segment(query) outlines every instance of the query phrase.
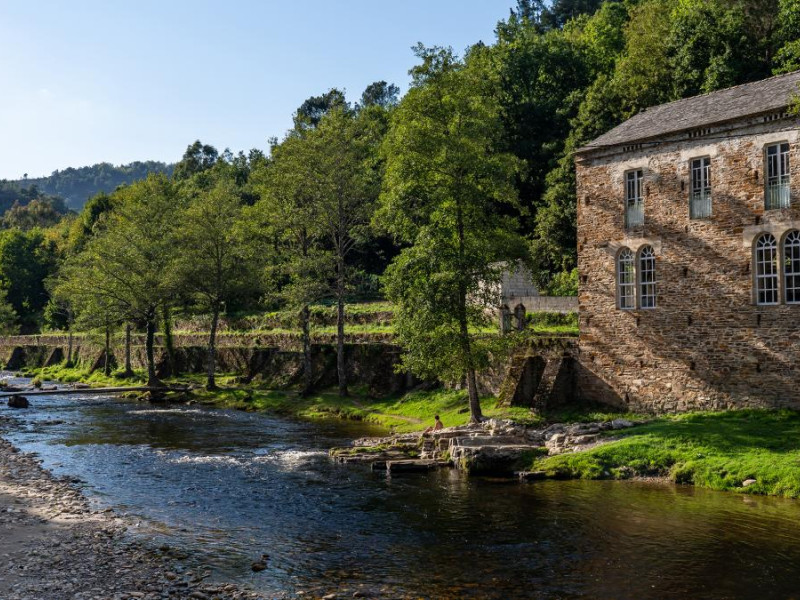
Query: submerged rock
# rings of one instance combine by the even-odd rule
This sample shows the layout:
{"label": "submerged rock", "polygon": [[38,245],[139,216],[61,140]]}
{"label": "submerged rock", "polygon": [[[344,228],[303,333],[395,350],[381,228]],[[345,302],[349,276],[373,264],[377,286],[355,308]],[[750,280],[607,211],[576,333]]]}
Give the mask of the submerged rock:
{"label": "submerged rock", "polygon": [[22,409],[29,408],[30,404],[26,397],[19,395],[15,395],[9,396],[7,405],[11,408],[18,408]]}

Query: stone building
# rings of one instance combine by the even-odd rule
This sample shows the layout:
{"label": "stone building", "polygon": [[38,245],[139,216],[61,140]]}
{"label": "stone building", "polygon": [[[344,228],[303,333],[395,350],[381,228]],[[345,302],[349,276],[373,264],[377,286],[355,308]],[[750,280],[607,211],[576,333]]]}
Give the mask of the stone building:
{"label": "stone building", "polygon": [[584,399],[649,411],[664,411],[755,406],[800,406],[800,119],[790,110],[800,82],[800,71],[647,109],[579,150],[576,157],[577,179],[580,329],[578,387]]}

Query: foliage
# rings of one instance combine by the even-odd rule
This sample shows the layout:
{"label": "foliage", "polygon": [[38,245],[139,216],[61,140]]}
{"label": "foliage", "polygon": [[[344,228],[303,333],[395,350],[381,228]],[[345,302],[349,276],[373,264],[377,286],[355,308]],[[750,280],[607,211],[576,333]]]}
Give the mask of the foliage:
{"label": "foliage", "polygon": [[2,224],[4,228],[17,228],[25,231],[36,228],[44,228],[52,226],[58,223],[62,218],[65,211],[60,211],[61,206],[57,203],[54,203],[52,199],[34,199],[30,203],[23,205],[16,203],[3,215]]}
{"label": "foliage", "polygon": [[[54,273],[57,266],[54,243],[47,241],[40,230],[24,232],[18,229],[0,231],[0,286],[5,292],[5,299],[20,318],[20,323],[27,332],[36,327],[39,316],[49,299],[45,284],[45,280]],[[3,310],[6,317],[10,315],[9,311]]]}
{"label": "foliage", "polygon": [[335,108],[343,109],[349,108],[343,91],[333,88],[319,96],[311,97],[305,100],[302,105],[298,108],[294,116],[294,128],[295,132],[300,132],[307,129],[312,129],[318,126],[323,117]]}
{"label": "foliage", "polygon": [[213,167],[216,163],[219,157],[218,151],[211,145],[204,144],[199,140],[197,140],[188,146],[180,162],[175,165],[173,175],[175,180],[179,181],[188,179]]}
{"label": "foliage", "polygon": [[257,296],[260,289],[259,250],[244,230],[242,201],[237,187],[232,179],[223,176],[208,190],[194,190],[185,208],[179,215],[179,226],[174,238],[182,251],[175,257],[176,281],[177,287],[184,293],[190,295],[193,308],[199,312],[213,315],[209,340],[208,388],[214,388],[216,331],[219,314],[225,309],[225,304],[243,296]]}
{"label": "foliage", "polygon": [[55,296],[73,306],[78,317],[91,326],[109,327],[111,323],[132,322],[144,325],[147,329],[147,353],[150,383],[156,383],[153,353],[153,338],[160,309],[173,302],[176,289],[174,262],[177,254],[175,236],[177,223],[176,212],[180,205],[174,186],[165,176],[152,176],[115,192],[114,208],[103,222],[102,230],[90,239],[83,250],[66,261],[55,287]]}
{"label": "foliage", "polygon": [[577,296],[578,292],[578,269],[575,268],[570,271],[563,271],[554,275],[545,291],[548,296]]}
{"label": "foliage", "polygon": [[517,195],[512,181],[519,171],[519,161],[499,148],[497,134],[501,127],[500,108],[495,95],[496,80],[488,73],[485,50],[474,48],[463,62],[448,49],[419,47],[415,50],[422,63],[412,70],[414,85],[392,114],[391,125],[385,141],[386,170],[381,209],[376,220],[407,245],[387,270],[385,281],[387,296],[396,303],[396,334],[404,350],[402,367],[424,378],[442,378],[448,381],[467,380],[472,420],[481,418],[474,372],[486,363],[492,345],[469,331],[487,324],[486,307],[496,305],[491,283],[500,278],[496,261],[514,259],[516,237],[513,220],[494,211],[493,203],[515,206]]}

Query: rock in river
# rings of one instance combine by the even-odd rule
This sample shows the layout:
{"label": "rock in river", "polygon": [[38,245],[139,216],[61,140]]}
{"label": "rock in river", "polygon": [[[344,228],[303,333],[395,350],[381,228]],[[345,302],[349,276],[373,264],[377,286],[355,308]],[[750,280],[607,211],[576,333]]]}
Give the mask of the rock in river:
{"label": "rock in river", "polygon": [[8,406],[12,408],[29,408],[30,405],[28,400],[24,396],[15,394],[8,398]]}

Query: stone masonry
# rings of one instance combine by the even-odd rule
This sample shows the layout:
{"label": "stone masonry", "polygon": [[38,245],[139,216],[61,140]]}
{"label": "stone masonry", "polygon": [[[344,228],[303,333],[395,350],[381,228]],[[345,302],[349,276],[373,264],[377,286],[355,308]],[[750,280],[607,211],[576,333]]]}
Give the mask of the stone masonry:
{"label": "stone masonry", "polygon": [[[754,268],[754,241],[764,232],[773,233],[780,247],[787,232],[800,229],[800,120],[787,111],[792,98],[786,89],[797,89],[800,76],[791,74],[651,109],[579,151],[576,158],[577,178],[580,329],[577,383],[582,399],[641,411],[660,412],[727,408],[800,406],[800,304],[787,304],[782,290],[779,305],[763,306],[756,303]],[[640,291],[638,250],[647,245],[655,250],[657,296],[655,309],[618,309],[617,258],[622,248],[629,248],[636,257],[637,295]],[[765,210],[766,146],[780,142],[789,143],[790,208]],[[690,160],[710,156],[712,213],[709,218],[689,219]],[[626,173],[641,169],[643,173],[644,225],[625,229]]]}

